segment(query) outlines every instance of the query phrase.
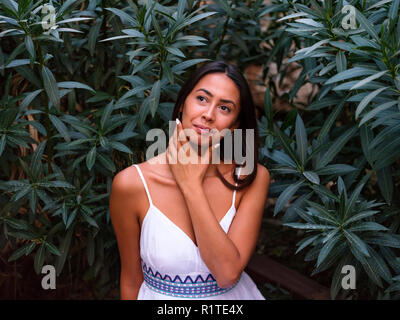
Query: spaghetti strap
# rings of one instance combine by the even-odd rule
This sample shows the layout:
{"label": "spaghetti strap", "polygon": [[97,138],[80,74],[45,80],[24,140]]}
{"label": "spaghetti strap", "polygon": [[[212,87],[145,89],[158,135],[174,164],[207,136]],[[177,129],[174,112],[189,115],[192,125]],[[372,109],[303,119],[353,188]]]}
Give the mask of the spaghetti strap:
{"label": "spaghetti strap", "polygon": [[138,171],[144,186],[146,191],[146,195],[147,194],[150,205],[151,206],[153,205],[152,202],[150,194],[145,180],[141,170],[137,164],[134,164],[134,165],[137,169]]}
{"label": "spaghetti strap", "polygon": [[[236,191],[238,190],[234,190],[232,204],[233,207],[235,205]],[[240,174],[241,170],[242,167],[239,167],[238,172],[238,178],[240,178]],[[235,183],[236,186],[239,184]]]}

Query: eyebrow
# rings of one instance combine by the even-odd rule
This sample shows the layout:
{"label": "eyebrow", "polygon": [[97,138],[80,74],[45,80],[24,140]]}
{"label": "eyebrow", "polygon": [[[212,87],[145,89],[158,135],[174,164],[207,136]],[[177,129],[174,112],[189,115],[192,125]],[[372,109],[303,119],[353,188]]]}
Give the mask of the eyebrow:
{"label": "eyebrow", "polygon": [[[236,105],[232,100],[224,99],[220,99],[220,101],[225,103],[229,103],[233,104],[233,105],[236,109]],[[195,91],[197,92],[198,91],[203,91],[210,96],[213,97],[213,94],[207,90],[202,88],[199,89]]]}

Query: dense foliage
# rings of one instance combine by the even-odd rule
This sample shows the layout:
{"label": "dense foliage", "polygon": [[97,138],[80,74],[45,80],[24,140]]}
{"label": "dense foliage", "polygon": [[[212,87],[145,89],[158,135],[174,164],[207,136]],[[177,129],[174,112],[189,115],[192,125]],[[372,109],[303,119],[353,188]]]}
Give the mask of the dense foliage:
{"label": "dense foliage", "polygon": [[[147,130],[160,127],[167,132],[176,96],[187,74],[200,63],[221,58],[237,64],[243,72],[250,65],[261,65],[262,75],[258,84],[265,85],[264,113],[259,118],[261,142],[260,159],[270,170],[273,177],[269,197],[277,197],[273,215],[284,212],[281,218],[287,226],[307,230],[298,251],[308,248],[306,260],[315,262],[314,274],[326,270],[332,270],[331,294],[334,299],[340,290],[342,265],[354,265],[357,272],[357,289],[367,283],[371,297],[398,298],[400,289],[400,205],[399,201],[400,115],[400,34],[399,1],[266,1],[217,0],[213,1],[139,1],[83,0],[50,1],[55,10],[54,26],[47,30],[43,21],[51,25],[53,20],[41,11],[47,2],[2,0],[0,8],[0,78],[2,96],[0,106],[0,226],[0,249],[10,245],[13,249],[8,261],[18,261],[28,256],[33,257],[35,273],[40,273],[43,264],[54,264],[58,276],[69,274],[79,281],[96,281],[95,297],[102,298],[113,288],[118,288],[119,270],[118,250],[108,211],[108,199],[113,175],[130,164],[144,161]],[[341,9],[348,3],[356,9],[356,29],[343,29],[341,24],[346,15]],[[282,92],[279,87],[294,65],[301,66],[301,73],[289,91]],[[295,100],[299,90],[311,84],[307,103],[301,105]],[[276,112],[277,100],[288,102],[291,112]],[[280,81],[267,76],[273,64],[277,69]]]}

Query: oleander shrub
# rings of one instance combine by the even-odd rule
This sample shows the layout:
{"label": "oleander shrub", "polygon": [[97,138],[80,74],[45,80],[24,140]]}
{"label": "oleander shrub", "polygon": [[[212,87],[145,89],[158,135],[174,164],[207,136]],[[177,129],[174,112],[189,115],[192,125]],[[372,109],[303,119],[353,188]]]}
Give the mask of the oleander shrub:
{"label": "oleander shrub", "polygon": [[[7,262],[17,264],[30,258],[35,272],[39,274],[44,263],[54,265],[59,278],[74,279],[76,288],[89,287],[93,298],[118,297],[120,267],[117,244],[110,221],[108,202],[113,175],[128,165],[144,161],[147,130],[159,127],[167,133],[175,100],[181,86],[192,69],[208,60],[223,59],[235,63],[244,72],[249,65],[261,66],[262,74],[257,84],[266,87],[263,112],[259,114],[260,160],[270,171],[273,177],[269,197],[276,198],[273,215],[288,227],[304,230],[304,238],[298,245],[297,251],[308,250],[304,258],[315,266],[312,275],[326,270],[332,273],[331,297],[399,298],[400,244],[399,225],[400,91],[399,62],[400,42],[399,1],[254,1],[228,0],[200,1],[188,0],[140,1],[82,0],[51,1],[55,16],[54,22],[43,9],[46,2],[2,0],[0,4],[0,73],[1,93],[0,114],[0,248],[8,248]],[[341,290],[342,269],[343,265],[354,265],[357,276],[357,290]],[[355,7],[356,29],[343,29],[342,22],[347,16],[341,10],[347,3]],[[301,72],[289,90],[282,92],[279,88],[294,66],[301,68]],[[307,86],[312,87],[305,104],[294,102],[300,90]],[[17,275],[0,279],[0,285],[13,288]],[[280,111],[276,101],[286,101],[291,108],[289,112]],[[273,65],[277,68],[279,79],[267,76]]]}
{"label": "oleander shrub", "polygon": [[[317,93],[308,106],[291,110],[284,119],[273,112],[270,92],[266,91],[265,112],[260,124],[266,142],[261,151],[268,162],[277,182],[272,185],[270,196],[278,196],[273,215],[284,211],[282,218],[286,226],[304,230],[304,239],[298,243],[298,250],[308,250],[305,259],[309,261],[315,261],[314,274],[327,270],[332,270],[331,297],[335,298],[341,289],[342,269],[343,265],[353,265],[356,271],[358,292],[364,289],[364,296],[386,298],[399,298],[398,289],[400,234],[399,198],[400,130],[400,34],[399,1],[272,1],[267,10],[274,12],[283,34],[293,40],[280,47],[288,53],[286,64],[295,63],[300,65],[302,70],[287,98],[292,103],[298,89],[308,83],[317,88]],[[352,29],[343,28],[342,22],[349,23],[349,12],[342,12],[344,5],[352,6],[356,23]],[[344,297],[353,290],[342,290]]]}
{"label": "oleander shrub", "polygon": [[[7,257],[8,262],[18,265],[30,258],[36,274],[40,274],[43,264],[54,264],[58,278],[74,279],[75,291],[85,286],[90,289],[92,298],[119,297],[114,293],[119,287],[119,260],[117,244],[110,221],[108,202],[112,180],[115,173],[133,163],[144,161],[147,130],[156,127],[167,130],[176,96],[189,71],[202,62],[220,58],[242,61],[242,70],[261,52],[257,44],[261,39],[261,31],[256,19],[265,6],[261,1],[252,1],[252,8],[240,1],[229,4],[224,0],[209,4],[197,1],[90,1],[74,0],[45,2],[28,0],[22,1],[6,0],[0,2],[0,67],[2,95],[0,107],[0,191],[0,247],[10,253]],[[6,274],[0,280],[0,286],[12,290],[14,299],[24,295],[15,286],[19,276]],[[3,290],[5,297],[11,297],[11,292]]]}

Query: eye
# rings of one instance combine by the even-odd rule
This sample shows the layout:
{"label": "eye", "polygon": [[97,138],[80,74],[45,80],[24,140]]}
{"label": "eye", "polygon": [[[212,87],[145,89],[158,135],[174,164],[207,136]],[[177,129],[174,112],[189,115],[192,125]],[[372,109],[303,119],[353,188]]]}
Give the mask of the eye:
{"label": "eye", "polygon": [[231,112],[230,108],[226,106],[222,105],[221,108],[226,108],[226,111]]}
{"label": "eye", "polygon": [[[197,96],[196,98],[202,102],[207,100],[202,96]],[[205,100],[202,100],[203,99]]]}

